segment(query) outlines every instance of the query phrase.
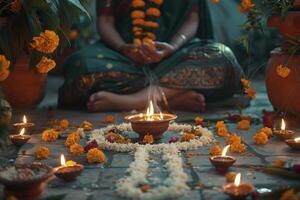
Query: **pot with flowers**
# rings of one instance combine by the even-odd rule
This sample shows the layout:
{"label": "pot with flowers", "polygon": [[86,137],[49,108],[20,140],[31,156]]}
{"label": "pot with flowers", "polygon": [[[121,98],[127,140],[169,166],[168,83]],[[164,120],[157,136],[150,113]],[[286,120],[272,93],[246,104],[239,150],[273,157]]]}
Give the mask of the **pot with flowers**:
{"label": "pot with flowers", "polygon": [[269,99],[275,109],[285,113],[300,114],[300,106],[299,102],[300,96],[300,37],[300,0],[241,0],[240,11],[248,15],[248,20],[243,27],[249,34],[253,31],[261,30],[263,20],[266,19],[268,27],[274,27],[278,29],[282,35],[282,45],[271,52],[271,57],[268,63],[266,73],[266,85]]}
{"label": "pot with flowers", "polygon": [[68,38],[66,37],[69,33],[72,25],[82,14],[88,14],[85,8],[86,0],[29,0],[0,0],[0,84],[6,98],[14,108],[30,108],[35,106],[43,99],[46,83],[47,73],[56,66],[55,57],[68,43]]}

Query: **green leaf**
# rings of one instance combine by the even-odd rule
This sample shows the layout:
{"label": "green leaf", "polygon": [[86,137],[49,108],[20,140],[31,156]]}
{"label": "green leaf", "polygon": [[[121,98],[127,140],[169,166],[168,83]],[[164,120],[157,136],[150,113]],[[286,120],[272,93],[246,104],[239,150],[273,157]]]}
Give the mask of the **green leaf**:
{"label": "green leaf", "polygon": [[72,4],[78,8],[83,12],[90,18],[90,16],[87,10],[83,7],[82,3],[78,0],[67,0],[68,2]]}
{"label": "green leaf", "polygon": [[35,68],[38,63],[39,63],[43,56],[43,54],[39,52],[35,51],[33,51],[31,55],[30,63],[30,67],[31,69]]}

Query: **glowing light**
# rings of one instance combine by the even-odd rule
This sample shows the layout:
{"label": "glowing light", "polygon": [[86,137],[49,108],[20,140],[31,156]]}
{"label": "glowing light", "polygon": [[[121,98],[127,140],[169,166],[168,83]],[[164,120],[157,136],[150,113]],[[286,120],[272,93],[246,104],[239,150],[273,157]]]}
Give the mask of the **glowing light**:
{"label": "glowing light", "polygon": [[152,99],[149,104],[149,107],[147,108],[146,115],[146,120],[149,121],[153,121],[154,120],[153,117],[154,113],[154,109]]}
{"label": "glowing light", "polygon": [[285,130],[286,128],[286,124],[284,120],[285,119],[282,119],[281,128],[281,130]]}
{"label": "glowing light", "polygon": [[160,119],[162,120],[164,118],[162,112],[160,112]]}
{"label": "glowing light", "polygon": [[225,157],[228,150],[230,146],[231,145],[227,145],[223,150],[222,153],[222,157]]}
{"label": "glowing light", "polygon": [[300,142],[300,137],[294,139],[296,143],[297,142]]}
{"label": "glowing light", "polygon": [[19,135],[22,135],[20,136],[24,135],[25,131],[25,128],[22,128]]}
{"label": "glowing light", "polygon": [[66,166],[66,163],[65,158],[63,154],[61,154],[61,159],[60,157],[61,162],[61,166]]}
{"label": "glowing light", "polygon": [[235,178],[234,183],[234,184],[237,188],[240,184],[241,180],[241,173],[238,173]]}
{"label": "glowing light", "polygon": [[23,123],[27,124],[25,123],[27,123],[27,119],[25,115],[23,117]]}

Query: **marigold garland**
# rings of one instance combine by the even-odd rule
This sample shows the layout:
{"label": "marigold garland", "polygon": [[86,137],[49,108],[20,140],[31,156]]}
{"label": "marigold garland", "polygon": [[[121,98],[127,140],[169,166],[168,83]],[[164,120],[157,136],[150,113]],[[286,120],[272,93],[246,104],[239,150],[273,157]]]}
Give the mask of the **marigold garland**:
{"label": "marigold garland", "polygon": [[52,142],[56,141],[59,135],[58,132],[53,129],[49,129],[45,130],[42,134],[42,140],[46,142]]}
{"label": "marigold garland", "polygon": [[35,151],[35,155],[36,159],[42,160],[43,159],[47,159],[50,153],[50,150],[46,147],[38,146],[40,147],[37,147]]}

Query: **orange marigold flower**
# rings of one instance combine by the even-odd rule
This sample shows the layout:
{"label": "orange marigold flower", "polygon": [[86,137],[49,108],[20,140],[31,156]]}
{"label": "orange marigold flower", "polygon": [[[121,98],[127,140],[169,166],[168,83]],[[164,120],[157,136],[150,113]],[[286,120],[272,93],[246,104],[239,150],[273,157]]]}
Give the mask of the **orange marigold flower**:
{"label": "orange marigold flower", "polygon": [[155,34],[151,32],[145,32],[145,35],[152,40],[155,41],[157,38]]}
{"label": "orange marigold flower", "polygon": [[7,58],[3,55],[0,55],[0,81],[3,81],[8,78],[10,71],[9,72],[10,61],[6,59]]}
{"label": "orange marigold flower", "polygon": [[106,123],[110,124],[115,122],[115,120],[114,116],[110,115],[106,115],[108,116],[105,116],[103,122]]}
{"label": "orange marigold flower", "polygon": [[252,88],[248,88],[246,89],[245,90],[245,94],[247,94],[251,99],[255,99],[256,97],[256,90]]}
{"label": "orange marigold flower", "polygon": [[142,192],[146,193],[147,192],[150,190],[150,185],[148,184],[143,184],[140,188]]}
{"label": "orange marigold flower", "polygon": [[247,130],[249,130],[251,123],[249,120],[244,119],[244,120],[239,121],[237,125],[238,127],[238,129]]}
{"label": "orange marigold flower", "polygon": [[135,34],[133,35],[138,36],[142,36],[143,34],[143,32],[139,31],[133,33]]}
{"label": "orange marigold flower", "polygon": [[204,119],[200,117],[196,117],[194,120],[196,125],[202,125],[203,120]]}
{"label": "orange marigold flower", "polygon": [[240,12],[245,13],[250,11],[251,9],[255,7],[255,4],[253,4],[252,0],[242,0],[239,7]]}
{"label": "orange marigold flower", "polygon": [[19,12],[22,6],[22,0],[13,0],[10,5],[10,9],[11,11],[17,13],[15,12]]}
{"label": "orange marigold flower", "polygon": [[48,30],[44,30],[46,31],[39,34],[41,35],[38,36],[33,38],[33,42],[31,43],[31,47],[43,53],[52,53],[55,51],[59,44],[59,37],[54,31]]}
{"label": "orange marigold flower", "polygon": [[53,142],[57,140],[58,136],[58,132],[53,129],[49,129],[45,130],[42,134],[42,140],[46,142]]}
{"label": "orange marigold flower", "polygon": [[230,145],[230,151],[233,152],[237,153],[241,153],[245,152],[246,148],[246,146],[244,144],[240,143],[234,143]]}
{"label": "orange marigold flower", "polygon": [[65,146],[69,146],[68,147],[80,141],[80,134],[78,132],[74,132],[70,134],[69,134],[65,142]]}
{"label": "orange marigold flower", "polygon": [[143,44],[147,45],[148,46],[153,49],[157,48],[155,46],[155,42],[151,39],[146,37],[144,38],[143,39]]}
{"label": "orange marigold flower", "polygon": [[241,137],[242,136],[239,136],[235,133],[231,134],[226,138],[226,140],[227,144],[230,145],[236,143],[241,143],[242,142]]}
{"label": "orange marigold flower", "polygon": [[104,162],[106,158],[104,153],[100,150],[96,148],[92,148],[94,149],[90,149],[87,154],[87,161],[90,163],[102,163]]}
{"label": "orange marigold flower", "polygon": [[222,154],[222,150],[220,146],[216,144],[210,149],[210,155],[213,156],[217,156]]}
{"label": "orange marigold flower", "polygon": [[135,8],[144,7],[145,6],[145,2],[142,0],[133,0],[131,6]]}
{"label": "orange marigold flower", "polygon": [[246,88],[249,88],[251,85],[251,81],[247,79],[243,78],[241,80],[242,85]]}
{"label": "orange marigold flower", "polygon": [[142,141],[142,143],[146,144],[150,144],[154,143],[154,139],[152,135],[148,134],[146,135],[145,135]]}
{"label": "orange marigold flower", "polygon": [[60,130],[61,128],[63,130],[68,128],[69,126],[69,121],[66,119],[64,119],[59,122],[60,126]]}
{"label": "orange marigold flower", "polygon": [[87,121],[83,121],[81,125],[80,124],[80,128],[83,128],[85,132],[86,131],[91,131],[93,128],[93,124],[91,122]]}
{"label": "orange marigold flower", "polygon": [[133,25],[141,25],[141,26],[145,24],[145,20],[143,19],[134,19],[132,22]]}
{"label": "orange marigold flower", "polygon": [[72,30],[69,34],[70,41],[71,40],[76,40],[77,39],[79,34],[78,35],[78,31],[74,30]]}
{"label": "orange marigold flower", "polygon": [[181,141],[189,141],[197,138],[196,137],[194,134],[188,133],[184,133],[181,137]]}
{"label": "orange marigold flower", "polygon": [[259,131],[259,132],[263,132],[269,137],[271,137],[273,134],[273,132],[271,128],[265,127],[263,129],[262,127]]}
{"label": "orange marigold flower", "polygon": [[162,5],[163,4],[163,0],[151,0],[149,1],[158,5]]}
{"label": "orange marigold flower", "polygon": [[234,182],[235,178],[237,174],[238,173],[233,172],[230,172],[226,173],[225,177],[226,175],[226,179],[227,183],[231,183]]}
{"label": "orange marigold flower", "polygon": [[159,9],[152,7],[150,9],[149,7],[146,11],[146,14],[149,16],[160,17],[161,13]]}
{"label": "orange marigold flower", "polygon": [[288,67],[281,65],[280,65],[276,67],[276,71],[277,75],[283,78],[284,78],[288,77],[291,71]]}
{"label": "orange marigold flower", "polygon": [[140,27],[134,26],[132,29],[133,32],[140,32],[144,30]]}
{"label": "orange marigold flower", "polygon": [[274,165],[279,168],[283,168],[286,162],[280,159],[278,159],[274,161]]}
{"label": "orange marigold flower", "polygon": [[78,156],[83,154],[84,152],[84,148],[79,144],[76,143],[70,146],[70,151],[73,155]]}
{"label": "orange marigold flower", "polygon": [[295,193],[294,189],[290,189],[286,191],[281,195],[280,200],[299,200],[299,196]]}
{"label": "orange marigold flower", "polygon": [[35,151],[35,155],[36,159],[42,160],[43,159],[47,159],[49,157],[50,151],[47,147],[44,147],[41,146],[37,147]]}
{"label": "orange marigold flower", "polygon": [[253,137],[254,143],[257,144],[267,144],[268,142],[268,136],[263,132],[260,132],[256,133]]}
{"label": "orange marigold flower", "polygon": [[145,17],[145,13],[143,11],[137,10],[133,10],[135,11],[131,12],[131,18],[136,19],[144,19]]}
{"label": "orange marigold flower", "polygon": [[216,125],[215,126],[217,129],[221,127],[226,127],[226,125],[224,121],[217,121]]}
{"label": "orange marigold flower", "polygon": [[158,28],[159,26],[160,25],[156,22],[150,21],[145,21],[144,26],[151,28]]}
{"label": "orange marigold flower", "polygon": [[218,128],[217,127],[217,132],[218,136],[222,137],[226,137],[230,134],[229,133],[226,126]]}
{"label": "orange marigold flower", "polygon": [[48,57],[43,56],[41,60],[36,66],[39,73],[45,74],[52,70],[54,67],[55,69],[56,64],[54,60],[50,59],[46,58]]}
{"label": "orange marigold flower", "polygon": [[141,45],[142,44],[142,40],[139,38],[134,38],[133,41],[133,43],[137,45]]}

